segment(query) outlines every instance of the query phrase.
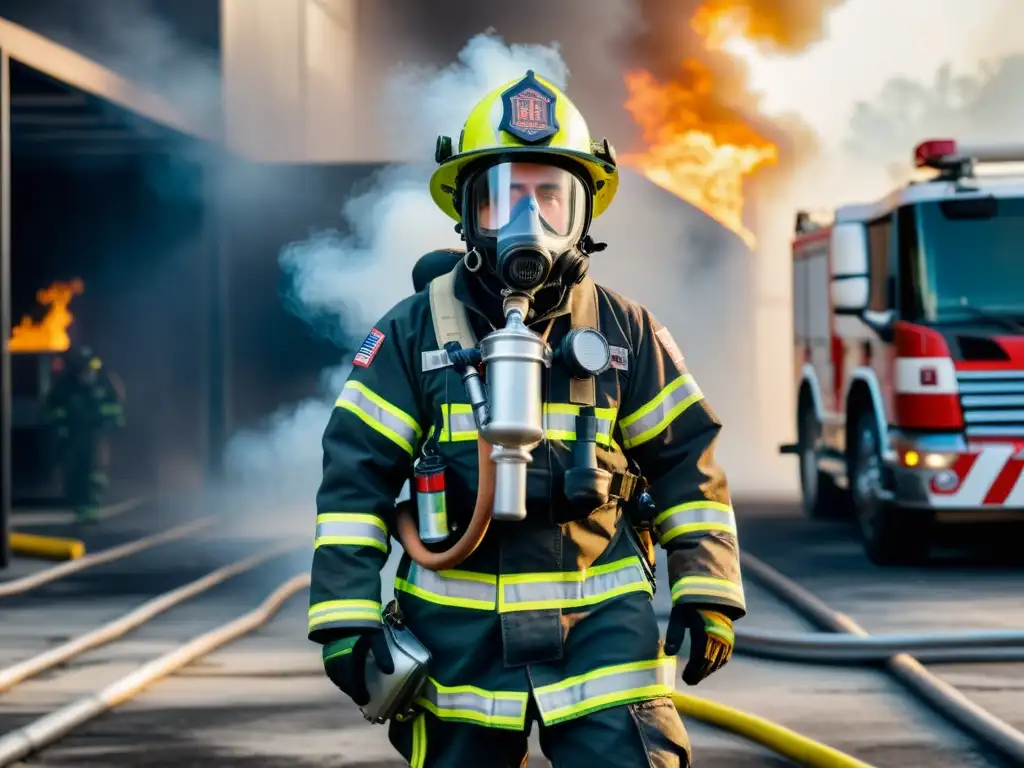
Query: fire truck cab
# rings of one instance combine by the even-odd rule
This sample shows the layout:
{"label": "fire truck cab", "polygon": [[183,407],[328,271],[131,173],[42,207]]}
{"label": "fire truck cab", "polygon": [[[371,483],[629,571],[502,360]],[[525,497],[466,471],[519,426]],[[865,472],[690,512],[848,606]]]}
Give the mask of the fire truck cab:
{"label": "fire truck cab", "polygon": [[797,214],[793,253],[794,322],[797,442],[780,449],[798,456],[804,512],[812,518],[855,516],[868,557],[878,564],[919,562],[929,555],[935,523],[986,521],[1024,516],[1024,174],[983,175],[980,171],[1024,163],[1024,146],[963,146],[946,139],[921,142],[914,150],[915,166],[930,177],[899,188],[876,203],[842,206],[824,223],[803,212]]}

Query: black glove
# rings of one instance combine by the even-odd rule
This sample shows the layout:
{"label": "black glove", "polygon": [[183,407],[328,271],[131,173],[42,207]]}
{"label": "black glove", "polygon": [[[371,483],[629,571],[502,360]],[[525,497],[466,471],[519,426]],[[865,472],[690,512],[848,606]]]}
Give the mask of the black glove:
{"label": "black glove", "polygon": [[688,662],[683,671],[682,678],[689,685],[696,685],[726,664],[731,658],[735,641],[732,622],[727,616],[718,611],[707,609],[698,609],[691,605],[678,605],[673,607],[667,629],[664,650],[667,656],[677,655],[688,629],[691,634],[690,653]]}
{"label": "black glove", "polygon": [[382,630],[374,630],[332,641],[323,645],[323,660],[325,671],[329,679],[359,706],[365,706],[369,701],[369,695],[366,688],[365,671],[367,652],[371,653],[381,671],[387,674],[394,673],[394,663]]}

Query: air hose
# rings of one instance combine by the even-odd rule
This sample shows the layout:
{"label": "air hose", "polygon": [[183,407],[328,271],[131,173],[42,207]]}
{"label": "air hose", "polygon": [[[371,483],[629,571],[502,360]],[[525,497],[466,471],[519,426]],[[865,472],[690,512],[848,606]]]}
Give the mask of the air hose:
{"label": "air hose", "polygon": [[495,466],[491,459],[492,445],[478,437],[478,485],[476,501],[472,515],[464,532],[449,549],[441,552],[434,552],[427,547],[420,538],[414,512],[415,500],[404,501],[396,505],[396,519],[397,537],[410,558],[420,566],[436,572],[457,567],[477,549],[482,542],[490,526],[495,484]]}

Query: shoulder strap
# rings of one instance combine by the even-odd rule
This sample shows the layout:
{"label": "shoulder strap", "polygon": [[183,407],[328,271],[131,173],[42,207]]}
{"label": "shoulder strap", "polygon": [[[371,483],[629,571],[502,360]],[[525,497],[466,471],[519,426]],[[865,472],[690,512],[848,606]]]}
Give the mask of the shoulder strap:
{"label": "shoulder strap", "polygon": [[463,348],[473,348],[477,343],[464,305],[456,299],[454,291],[454,269],[430,281],[429,294],[432,319],[439,348],[443,348],[445,343],[453,341],[459,342]]}
{"label": "shoulder strap", "polygon": [[[571,328],[589,327],[599,330],[599,312],[597,286],[588,275],[573,293],[573,302],[571,310]],[[587,407],[593,407],[596,403],[596,384],[593,376],[586,379],[570,378],[570,403]]]}

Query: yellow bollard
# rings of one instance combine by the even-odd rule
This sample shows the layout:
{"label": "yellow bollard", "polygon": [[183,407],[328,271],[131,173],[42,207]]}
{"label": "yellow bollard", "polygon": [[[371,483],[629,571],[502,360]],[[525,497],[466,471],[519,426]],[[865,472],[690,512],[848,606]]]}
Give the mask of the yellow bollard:
{"label": "yellow bollard", "polygon": [[84,542],[75,539],[54,537],[16,532],[11,532],[9,541],[10,548],[14,553],[39,558],[59,560],[75,560],[85,555],[86,549]]}

